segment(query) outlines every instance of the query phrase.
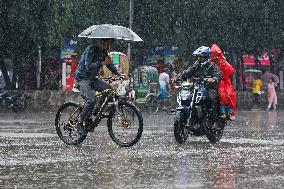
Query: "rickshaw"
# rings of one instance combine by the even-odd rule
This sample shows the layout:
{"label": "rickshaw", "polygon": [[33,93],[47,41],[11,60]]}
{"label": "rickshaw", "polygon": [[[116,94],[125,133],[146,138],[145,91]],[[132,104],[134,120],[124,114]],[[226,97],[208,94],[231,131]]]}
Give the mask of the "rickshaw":
{"label": "rickshaw", "polygon": [[[111,52],[109,53],[112,59],[113,63],[113,64],[117,66],[119,72],[124,74],[127,75],[129,74],[129,60],[128,56],[120,52]],[[104,65],[102,70],[101,71],[101,77],[105,77],[112,76],[112,72]]]}
{"label": "rickshaw", "polygon": [[[129,72],[129,64],[130,62],[128,56],[120,52],[110,52],[109,55],[111,56],[113,64],[116,66],[119,72],[127,76],[128,76]],[[126,96],[127,89],[129,84],[129,78],[123,82],[117,81],[116,85],[118,85],[119,93],[122,96]],[[100,75],[101,78],[107,78],[112,76],[113,75],[111,71],[104,65],[101,70]]]}
{"label": "rickshaw", "polygon": [[143,107],[147,109],[145,101],[145,97],[149,94],[152,93],[156,93],[158,88],[158,72],[156,68],[151,66],[141,66],[137,68],[136,68],[133,73],[133,83],[134,89],[136,93],[136,101],[139,105],[143,105]]}

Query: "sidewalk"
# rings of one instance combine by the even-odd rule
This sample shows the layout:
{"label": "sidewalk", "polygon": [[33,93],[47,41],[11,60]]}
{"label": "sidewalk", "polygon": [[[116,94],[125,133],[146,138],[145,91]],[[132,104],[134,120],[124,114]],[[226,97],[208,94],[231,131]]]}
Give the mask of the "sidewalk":
{"label": "sidewalk", "polygon": [[[35,90],[33,91],[28,91],[28,94],[32,97],[30,101],[28,103],[28,109],[34,111],[53,111],[58,109],[64,102],[69,101],[83,102],[83,100],[79,93],[73,93],[72,91],[68,91],[48,90]],[[251,110],[253,107],[253,102],[252,93],[248,91],[239,91],[236,93],[237,97],[237,108],[241,110]],[[260,110],[262,107],[264,111],[267,104],[267,96],[268,95],[264,94],[260,96],[260,103],[261,105]],[[284,104],[284,94],[283,96],[282,93],[278,94],[278,109],[282,109]],[[145,103],[144,98],[140,98],[136,100],[137,104],[141,104],[141,105]]]}

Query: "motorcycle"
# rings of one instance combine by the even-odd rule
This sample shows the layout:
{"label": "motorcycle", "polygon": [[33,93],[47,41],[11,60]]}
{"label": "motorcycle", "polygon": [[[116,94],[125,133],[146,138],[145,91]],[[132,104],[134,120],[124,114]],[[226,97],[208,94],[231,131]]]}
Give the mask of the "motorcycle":
{"label": "motorcycle", "polygon": [[0,94],[0,104],[1,108],[6,108],[10,109],[15,112],[19,112],[25,110],[27,107],[27,100],[28,96],[27,93],[23,92],[17,92],[16,94],[12,94],[8,91],[6,90],[1,93]]}
{"label": "motorcycle", "polygon": [[214,104],[212,109],[210,111],[206,105],[207,98],[207,94],[206,83],[208,78],[193,78],[192,82],[182,82],[180,86],[176,86],[179,90],[177,98],[178,106],[176,109],[177,113],[174,122],[174,136],[177,142],[181,144],[186,142],[189,135],[199,136],[206,135],[207,139],[212,143],[215,143],[220,140],[223,134],[223,130],[227,123],[227,120],[220,118],[219,108],[218,104]]}

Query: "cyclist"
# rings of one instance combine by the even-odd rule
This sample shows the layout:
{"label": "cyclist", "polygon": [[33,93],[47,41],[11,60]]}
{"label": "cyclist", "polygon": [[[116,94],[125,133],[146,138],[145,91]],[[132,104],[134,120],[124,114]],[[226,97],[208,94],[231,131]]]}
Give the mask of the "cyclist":
{"label": "cyclist", "polygon": [[79,133],[86,135],[88,130],[83,126],[83,122],[91,116],[94,106],[96,102],[96,98],[94,95],[92,90],[101,91],[110,88],[108,83],[98,78],[101,67],[104,65],[113,73],[118,76],[121,76],[114,64],[112,62],[111,58],[108,54],[108,50],[111,44],[115,40],[111,39],[101,39],[99,43],[95,46],[91,45],[86,48],[81,58],[77,69],[75,73],[75,77],[77,81],[77,84],[82,94],[86,100],[86,103],[82,110],[76,127]]}

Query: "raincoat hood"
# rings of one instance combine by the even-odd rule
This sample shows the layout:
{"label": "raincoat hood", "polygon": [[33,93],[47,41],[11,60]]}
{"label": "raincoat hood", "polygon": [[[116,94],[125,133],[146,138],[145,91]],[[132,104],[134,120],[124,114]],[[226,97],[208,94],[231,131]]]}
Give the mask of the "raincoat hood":
{"label": "raincoat hood", "polygon": [[223,58],[224,60],[224,56],[222,51],[220,47],[215,44],[214,43],[211,47],[211,57],[210,58],[211,60],[218,56],[220,56],[221,61]]}

